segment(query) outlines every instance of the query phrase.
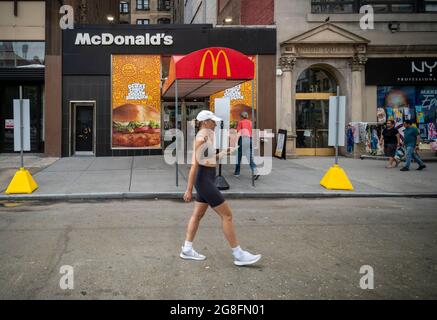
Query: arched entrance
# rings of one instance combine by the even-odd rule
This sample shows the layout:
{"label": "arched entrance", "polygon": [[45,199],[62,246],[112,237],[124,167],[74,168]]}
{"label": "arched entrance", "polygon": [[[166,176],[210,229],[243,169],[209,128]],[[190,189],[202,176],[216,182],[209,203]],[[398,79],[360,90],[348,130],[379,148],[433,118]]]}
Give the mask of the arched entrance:
{"label": "arched entrance", "polygon": [[334,76],[326,69],[318,66],[313,66],[303,71],[297,80],[296,87],[296,151],[297,155],[317,156],[326,156],[334,154],[334,149],[328,146],[329,103],[329,97],[335,95],[338,82]]}

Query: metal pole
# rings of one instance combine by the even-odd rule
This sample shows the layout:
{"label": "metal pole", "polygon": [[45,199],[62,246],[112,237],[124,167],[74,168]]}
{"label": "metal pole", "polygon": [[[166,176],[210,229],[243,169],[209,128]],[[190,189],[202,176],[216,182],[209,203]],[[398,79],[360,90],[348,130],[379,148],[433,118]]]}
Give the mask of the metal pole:
{"label": "metal pole", "polygon": [[175,83],[175,121],[176,145],[176,186],[178,186],[178,83],[176,78]]}
{"label": "metal pole", "polygon": [[339,98],[340,100],[339,86],[337,86],[336,106],[336,121],[335,140],[335,164],[338,165],[338,143],[339,125]]}
{"label": "metal pole", "polygon": [[[222,119],[220,127],[221,128],[220,143],[220,148],[219,152],[223,151],[222,150],[223,133],[224,123]],[[223,175],[222,174],[222,166],[221,159],[219,159],[219,176]]]}
{"label": "metal pole", "polygon": [[[255,101],[254,92],[254,81],[252,78],[252,124],[253,128],[251,129],[255,129],[256,127],[255,123],[254,106]],[[251,153],[251,158],[254,159],[254,150],[253,137],[253,133],[251,138],[252,140],[252,146],[250,151]],[[252,177],[252,186],[255,187],[254,171],[253,171],[251,167]],[[250,163],[250,158],[249,160],[249,165]]]}
{"label": "metal pole", "polygon": [[20,106],[20,148],[21,164],[21,168],[24,168],[24,163],[23,144],[24,141],[23,136],[24,127],[23,124],[23,101],[22,90],[22,86],[19,86],[19,90]]}

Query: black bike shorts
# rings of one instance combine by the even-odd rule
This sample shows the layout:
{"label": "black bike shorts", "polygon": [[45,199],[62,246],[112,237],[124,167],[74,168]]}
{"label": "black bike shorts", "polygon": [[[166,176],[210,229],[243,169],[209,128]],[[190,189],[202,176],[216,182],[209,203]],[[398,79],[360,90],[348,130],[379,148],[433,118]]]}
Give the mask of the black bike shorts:
{"label": "black bike shorts", "polygon": [[225,200],[219,189],[215,185],[216,168],[199,165],[198,168],[194,186],[195,186],[197,194],[196,195],[196,201],[209,204],[213,208],[222,204]]}

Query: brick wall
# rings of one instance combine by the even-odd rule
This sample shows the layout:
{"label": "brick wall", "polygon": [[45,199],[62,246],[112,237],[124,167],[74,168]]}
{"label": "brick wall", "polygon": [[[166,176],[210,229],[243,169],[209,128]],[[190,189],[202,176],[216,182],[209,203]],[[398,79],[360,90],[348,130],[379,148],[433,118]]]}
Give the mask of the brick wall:
{"label": "brick wall", "polygon": [[273,24],[274,20],[274,0],[241,0],[241,25],[266,25]]}

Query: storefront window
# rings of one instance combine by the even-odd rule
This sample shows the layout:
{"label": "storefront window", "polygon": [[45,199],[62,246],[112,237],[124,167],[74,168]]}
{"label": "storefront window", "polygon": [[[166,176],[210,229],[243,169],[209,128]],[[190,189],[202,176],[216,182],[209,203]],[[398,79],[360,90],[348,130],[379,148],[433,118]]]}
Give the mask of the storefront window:
{"label": "storefront window", "polygon": [[320,0],[313,0],[312,3],[312,13],[353,13],[354,11],[354,1],[352,0],[336,0],[332,1]]}
{"label": "storefront window", "polygon": [[425,6],[424,11],[427,12],[437,12],[437,0],[425,0]]}
{"label": "storefront window", "polygon": [[[311,0],[311,12],[314,13],[359,13],[361,6],[368,5],[372,6],[375,13],[401,13],[420,12],[422,11],[419,5],[422,1],[418,0]],[[433,0],[424,0],[425,11],[431,11],[435,1]]]}
{"label": "storefront window", "polygon": [[[14,128],[5,124],[8,122],[12,122],[14,118],[13,105],[14,99],[19,99],[19,85],[0,85],[0,105],[2,106],[0,112],[0,119],[2,119],[2,123],[0,125],[0,152],[14,152]],[[42,85],[23,85],[23,99],[29,99],[30,107],[30,130],[31,152],[43,152],[42,139],[42,101],[43,89]]]}
{"label": "storefront window", "polygon": [[28,42],[6,41],[0,41],[0,67],[44,67],[45,42]]}
{"label": "storefront window", "polygon": [[437,121],[437,87],[425,86],[402,86],[398,87],[390,86],[377,86],[377,118],[378,122],[383,123],[388,120],[393,120],[397,127],[401,127],[404,120],[412,120],[420,131],[421,137],[424,141],[437,139],[436,131]]}

